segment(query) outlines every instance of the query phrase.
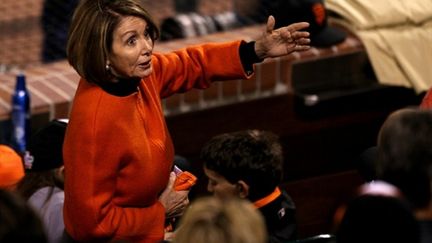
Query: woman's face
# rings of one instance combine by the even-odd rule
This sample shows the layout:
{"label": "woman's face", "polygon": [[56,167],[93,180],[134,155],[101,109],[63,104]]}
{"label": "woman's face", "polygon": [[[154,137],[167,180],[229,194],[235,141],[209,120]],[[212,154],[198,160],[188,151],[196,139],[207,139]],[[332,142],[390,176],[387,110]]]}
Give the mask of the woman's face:
{"label": "woman's face", "polygon": [[138,77],[142,78],[150,75],[152,71],[151,59],[153,46],[153,42],[148,31],[148,26],[146,20],[133,16],[123,17],[118,26],[114,31],[113,36],[112,52],[109,57],[109,65],[113,74],[120,77]]}

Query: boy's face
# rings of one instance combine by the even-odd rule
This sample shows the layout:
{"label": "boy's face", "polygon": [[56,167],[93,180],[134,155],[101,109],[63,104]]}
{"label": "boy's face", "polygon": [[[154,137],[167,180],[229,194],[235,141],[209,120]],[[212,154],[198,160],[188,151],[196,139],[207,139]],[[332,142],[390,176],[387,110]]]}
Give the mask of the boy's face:
{"label": "boy's face", "polygon": [[239,192],[237,184],[233,184],[228,181],[222,176],[218,173],[205,167],[204,168],[204,172],[207,177],[208,177],[208,181],[207,190],[215,196],[219,197],[220,198],[239,197]]}

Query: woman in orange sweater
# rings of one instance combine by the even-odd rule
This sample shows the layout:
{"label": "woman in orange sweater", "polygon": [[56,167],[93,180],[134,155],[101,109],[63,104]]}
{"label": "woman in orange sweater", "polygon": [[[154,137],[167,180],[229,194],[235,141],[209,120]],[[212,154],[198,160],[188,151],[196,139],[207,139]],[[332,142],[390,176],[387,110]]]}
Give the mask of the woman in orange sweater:
{"label": "woman in orange sweater", "polygon": [[71,24],[67,49],[68,60],[81,77],[75,96],[64,143],[65,187],[64,219],[67,233],[77,241],[114,240],[125,240],[135,242],[157,242],[163,240],[165,215],[177,215],[188,205],[187,191],[176,191],[172,189],[175,176],[171,171],[174,153],[172,142],[165,123],[161,99],[179,92],[184,92],[193,88],[206,88],[215,80],[246,78],[253,72],[253,63],[268,57],[275,57],[309,49],[309,33],[300,30],[307,27],[308,23],[296,23],[274,31],[275,18],[269,17],[267,29],[257,41],[248,43],[241,41],[195,46],[167,54],[153,53],[153,46],[159,32],[153,20],[137,0],[82,0],[76,10]]}

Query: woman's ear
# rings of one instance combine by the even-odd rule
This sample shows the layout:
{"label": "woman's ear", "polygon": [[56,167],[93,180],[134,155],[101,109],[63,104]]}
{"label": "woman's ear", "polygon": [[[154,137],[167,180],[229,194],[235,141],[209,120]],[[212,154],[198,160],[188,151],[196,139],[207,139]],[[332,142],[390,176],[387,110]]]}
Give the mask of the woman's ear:
{"label": "woman's ear", "polygon": [[245,182],[243,180],[239,180],[241,181],[238,181],[236,187],[237,185],[238,194],[240,198],[244,199],[248,197],[249,193],[249,185]]}

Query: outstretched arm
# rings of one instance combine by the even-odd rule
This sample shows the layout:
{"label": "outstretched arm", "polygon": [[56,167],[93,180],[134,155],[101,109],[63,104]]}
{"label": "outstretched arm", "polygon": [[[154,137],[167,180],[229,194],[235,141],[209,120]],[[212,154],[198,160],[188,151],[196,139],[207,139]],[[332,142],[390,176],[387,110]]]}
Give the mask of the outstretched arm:
{"label": "outstretched arm", "polygon": [[287,26],[276,29],[274,29],[275,25],[275,20],[273,16],[269,16],[266,27],[266,31],[263,33],[261,37],[256,40],[255,46],[255,50],[256,54],[260,59],[264,59],[270,57],[277,57],[286,55],[291,53],[295,51],[301,51],[308,50],[310,46],[309,32],[303,30],[309,27],[309,23],[305,22],[294,23]]}

